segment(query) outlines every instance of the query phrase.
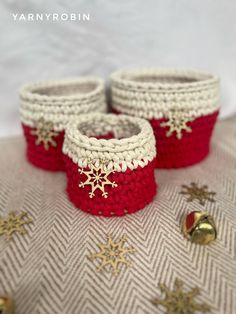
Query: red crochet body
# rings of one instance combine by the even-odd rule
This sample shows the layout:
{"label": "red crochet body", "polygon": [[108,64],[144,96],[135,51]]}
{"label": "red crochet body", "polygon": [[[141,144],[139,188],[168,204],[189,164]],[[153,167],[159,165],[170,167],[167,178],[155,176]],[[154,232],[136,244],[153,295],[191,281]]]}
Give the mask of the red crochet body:
{"label": "red crochet body", "polygon": [[[156,168],[177,168],[189,166],[199,162],[203,160],[208,155],[210,148],[210,142],[212,133],[219,111],[216,111],[211,114],[197,118],[191,122],[186,124],[191,127],[192,131],[190,134],[183,130],[183,137],[178,141],[174,132],[170,137],[165,136],[169,128],[164,128],[159,125],[163,122],[167,119],[155,119],[149,120],[150,124],[152,125],[156,140],[157,155],[156,162]],[[119,114],[122,112],[119,112],[114,109],[111,110],[115,113]]]}
{"label": "red crochet body", "polygon": [[[89,192],[91,192],[91,185],[87,185],[83,187],[79,187],[79,184],[86,181],[87,177],[84,173],[80,174],[78,165],[73,162],[68,156],[64,156],[65,165],[68,179],[67,184],[67,192],[70,199],[74,204],[78,208],[93,215],[99,215],[108,217],[113,216],[122,216],[129,213],[130,214],[135,212],[143,208],[152,201],[156,193],[156,186],[154,174],[154,170],[156,161],[154,160],[145,167],[143,168],[139,167],[133,171],[129,169],[125,172],[115,172],[109,174],[108,178],[111,182],[115,181],[118,187],[113,187],[110,185],[105,185],[105,190],[108,194],[108,198],[104,198],[101,191],[97,189],[93,198],[89,198]],[[85,171],[90,169],[82,169]]]}
{"label": "red crochet body", "polygon": [[175,133],[174,133],[169,137],[166,136],[167,128],[160,127],[160,123],[167,120],[163,119],[156,120],[154,119],[150,121],[153,128],[156,139],[157,153],[157,168],[175,168],[189,166],[199,162],[205,158],[208,155],[210,147],[210,141],[213,129],[219,112],[217,111],[211,114],[197,118],[191,122],[188,123],[192,130],[191,134],[183,130],[182,138],[178,140]]}
{"label": "red crochet body", "polygon": [[58,135],[53,138],[57,144],[56,147],[50,146],[48,150],[44,148],[43,144],[36,145],[35,143],[38,138],[30,133],[34,129],[23,124],[22,125],[27,144],[27,158],[29,162],[36,166],[45,170],[56,171],[63,171],[65,168],[63,158],[62,148],[64,137],[64,131],[59,133]]}

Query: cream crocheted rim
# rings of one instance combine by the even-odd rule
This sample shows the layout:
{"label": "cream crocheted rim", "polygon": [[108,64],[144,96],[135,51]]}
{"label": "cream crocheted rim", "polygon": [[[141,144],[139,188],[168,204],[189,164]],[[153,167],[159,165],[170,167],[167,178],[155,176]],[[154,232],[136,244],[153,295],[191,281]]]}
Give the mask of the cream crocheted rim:
{"label": "cream crocheted rim", "polygon": [[[155,158],[156,154],[155,139],[152,128],[146,120],[125,115],[121,115],[94,113],[82,115],[68,125],[66,129],[63,147],[63,153],[68,156],[81,168],[85,168],[92,162],[99,166],[101,162],[106,161],[106,166],[108,170],[114,169],[119,172],[125,172],[128,168],[132,170],[138,167],[144,167]],[[109,139],[99,139],[95,138],[106,134],[112,132],[115,138]]]}
{"label": "cream crocheted rim", "polygon": [[193,89],[195,92],[197,89],[201,89],[212,84],[219,84],[219,78],[209,73],[200,71],[183,69],[184,70],[172,69],[160,69],[145,68],[141,69],[119,70],[111,74],[112,83],[127,87],[146,91],[147,89],[159,91],[160,90],[175,90],[177,91]]}
{"label": "cream crocheted rim", "polygon": [[209,114],[219,110],[220,105],[219,84],[219,78],[208,73],[191,70],[147,69],[137,69],[135,70],[120,70],[111,74],[112,88],[112,104],[113,108],[123,113],[145,118],[150,119],[154,118],[158,119],[167,116],[170,110],[183,110],[188,112],[191,116],[196,117]]}
{"label": "cream crocheted rim", "polygon": [[28,126],[34,127],[35,123],[42,118],[53,123],[55,130],[63,130],[70,119],[76,116],[84,113],[96,111],[105,112],[106,110],[106,106],[104,88],[104,81],[101,79],[93,77],[85,77],[83,78],[78,78],[62,80],[53,80],[30,83],[23,86],[20,90],[20,107],[21,121]]}
{"label": "cream crocheted rim", "polygon": [[94,96],[104,91],[104,80],[94,77],[84,77],[80,78],[74,78],[58,80],[51,80],[35,82],[27,84],[21,87],[20,94],[21,99],[28,99],[36,101],[48,101],[52,106],[54,102],[65,100],[79,99],[83,100],[89,99]]}

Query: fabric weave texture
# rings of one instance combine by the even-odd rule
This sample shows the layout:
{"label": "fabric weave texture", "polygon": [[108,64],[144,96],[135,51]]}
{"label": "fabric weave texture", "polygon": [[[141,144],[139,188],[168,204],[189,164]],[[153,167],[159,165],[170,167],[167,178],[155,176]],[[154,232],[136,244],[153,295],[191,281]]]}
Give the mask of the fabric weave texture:
{"label": "fabric weave texture", "polygon": [[[25,145],[23,138],[8,138],[0,140],[0,215],[6,217],[10,211],[26,211],[33,222],[25,227],[28,233],[24,235],[15,234],[11,242],[7,242],[4,237],[0,237],[0,294],[11,294],[16,301],[16,314],[50,314],[54,313],[73,314],[135,314],[166,313],[162,305],[157,308],[150,302],[153,298],[163,298],[157,284],[164,283],[172,289],[176,278],[182,279],[186,292],[197,286],[202,291],[196,298],[197,303],[208,303],[213,314],[236,313],[236,214],[235,210],[236,198],[236,117],[218,123],[214,134],[211,154],[202,162],[192,167],[181,169],[164,170],[160,169],[155,174],[158,179],[159,192],[151,204],[135,214],[112,218],[96,217],[83,212],[74,207],[66,196],[66,178],[64,172],[51,173],[35,168],[24,159]],[[107,234],[112,234],[116,241],[126,234],[128,246],[132,246],[136,251],[131,257],[133,267],[127,268],[122,266],[118,275],[113,277],[110,273],[96,272],[95,262],[89,260],[88,256],[98,251],[98,243],[105,243]],[[207,210],[214,218],[218,233],[217,240],[208,246],[194,245],[185,239],[180,230],[182,218],[188,212],[202,209]],[[200,186],[204,184],[208,185],[210,191],[216,191],[215,203],[208,202],[203,206],[196,201],[187,204],[185,196],[180,194],[182,184],[189,184],[194,181]]]}

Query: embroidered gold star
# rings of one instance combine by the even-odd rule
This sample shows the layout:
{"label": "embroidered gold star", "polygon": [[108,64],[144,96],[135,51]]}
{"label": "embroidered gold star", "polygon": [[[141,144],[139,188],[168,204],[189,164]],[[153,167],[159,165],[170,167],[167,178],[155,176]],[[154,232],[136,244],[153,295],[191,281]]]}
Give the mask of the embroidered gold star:
{"label": "embroidered gold star", "polygon": [[163,122],[159,125],[162,127],[167,127],[170,129],[166,132],[166,136],[169,137],[170,137],[175,131],[177,139],[181,139],[183,135],[182,134],[183,131],[190,133],[192,132],[192,128],[187,125],[188,122],[192,121],[192,118],[189,117],[184,114],[185,113],[179,112],[173,112],[169,114],[167,122]]}
{"label": "embroidered gold star", "polygon": [[32,221],[31,219],[27,217],[27,213],[25,212],[21,212],[18,216],[16,213],[12,212],[13,213],[9,213],[8,217],[4,219],[5,218],[0,218],[0,235],[5,235],[6,239],[9,240],[12,238],[13,233],[18,232],[21,234],[25,234],[26,232],[23,225],[31,223]]}
{"label": "embroidered gold star", "polygon": [[201,205],[205,205],[205,203],[206,201],[215,202],[214,198],[213,198],[216,193],[208,191],[208,186],[204,185],[202,187],[198,187],[196,183],[192,182],[190,186],[184,185],[182,185],[183,190],[179,193],[181,194],[190,196],[187,198],[187,202],[191,202],[195,200],[195,199],[198,200]]}
{"label": "embroidered gold star", "polygon": [[132,267],[132,263],[128,260],[126,258],[128,253],[134,253],[135,249],[132,247],[125,247],[125,243],[127,242],[127,238],[124,236],[118,241],[117,242],[113,241],[112,236],[108,234],[107,239],[107,243],[103,244],[99,244],[100,251],[96,253],[91,255],[89,258],[92,260],[96,259],[100,259],[100,263],[98,267],[97,266],[97,271],[101,271],[104,270],[108,272],[112,272],[112,274],[116,275],[118,274],[120,270],[119,268],[120,264],[124,264],[128,267]]}
{"label": "embroidered gold star", "polygon": [[111,182],[108,178],[109,175],[115,171],[111,170],[109,171],[105,169],[104,164],[100,163],[102,164],[100,166],[96,166],[92,164],[90,166],[90,170],[86,171],[82,170],[84,169],[79,169],[79,173],[81,174],[85,174],[87,176],[87,180],[84,182],[80,182],[79,187],[83,188],[84,186],[89,185],[91,186],[91,192],[89,192],[89,197],[92,198],[95,196],[95,192],[96,190],[100,190],[102,192],[102,196],[105,198],[109,197],[108,196],[108,192],[105,191],[105,186],[108,185],[112,185],[110,186],[115,187],[119,186],[114,182],[116,181]]}
{"label": "embroidered gold star", "polygon": [[206,313],[210,311],[210,307],[205,303],[199,304],[194,300],[196,296],[201,293],[197,287],[192,289],[188,292],[184,292],[183,287],[183,283],[181,280],[175,279],[174,290],[172,291],[164,284],[159,285],[161,292],[165,293],[165,299],[160,299],[156,298],[151,301],[155,306],[161,305],[166,308],[166,314],[193,314],[197,311],[202,313]]}
{"label": "embroidered gold star", "polygon": [[56,147],[57,145],[56,141],[53,138],[58,135],[58,132],[55,132],[53,129],[53,124],[50,122],[45,121],[44,119],[41,119],[37,121],[36,125],[36,129],[31,131],[31,134],[36,136],[37,138],[35,142],[36,145],[44,144],[43,145],[46,151],[47,150],[48,150],[50,146]]}

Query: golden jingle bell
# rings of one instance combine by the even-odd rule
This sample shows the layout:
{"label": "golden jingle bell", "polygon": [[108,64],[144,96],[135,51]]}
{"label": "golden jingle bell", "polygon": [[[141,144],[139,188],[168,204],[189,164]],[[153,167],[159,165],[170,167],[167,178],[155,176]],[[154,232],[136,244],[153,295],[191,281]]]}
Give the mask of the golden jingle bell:
{"label": "golden jingle bell", "polygon": [[0,313],[3,314],[14,314],[14,305],[13,300],[8,297],[4,296],[0,296]]}
{"label": "golden jingle bell", "polygon": [[185,216],[182,226],[182,230],[185,237],[192,242],[199,244],[207,244],[215,240],[217,236],[216,227],[213,218],[207,212],[199,211],[193,211]]}

